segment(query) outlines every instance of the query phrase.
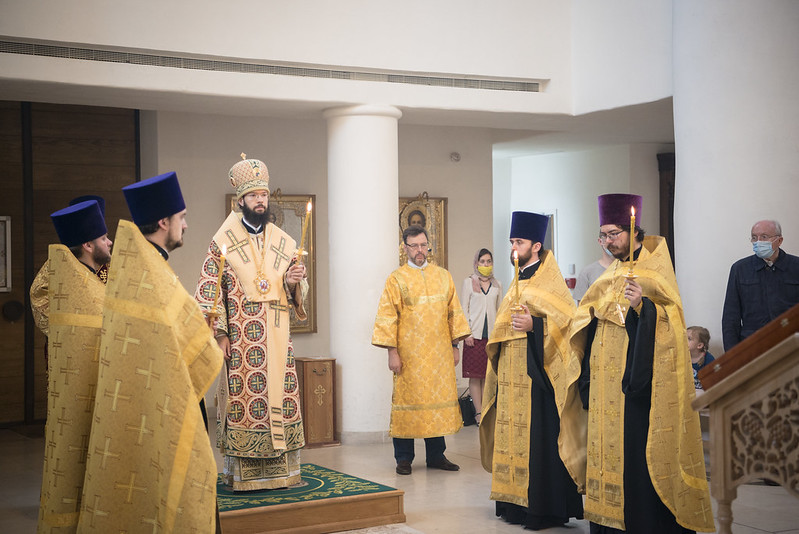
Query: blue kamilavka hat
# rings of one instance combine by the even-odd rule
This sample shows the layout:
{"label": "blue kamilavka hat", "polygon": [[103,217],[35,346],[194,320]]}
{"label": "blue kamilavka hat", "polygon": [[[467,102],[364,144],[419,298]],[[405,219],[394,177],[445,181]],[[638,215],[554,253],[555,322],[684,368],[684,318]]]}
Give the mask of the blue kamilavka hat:
{"label": "blue kamilavka hat", "polygon": [[548,216],[530,212],[517,211],[512,213],[512,217],[510,233],[510,238],[515,238],[528,239],[534,243],[539,242],[543,244],[545,239],[549,220]]}
{"label": "blue kamilavka hat", "polygon": [[50,215],[61,243],[68,247],[73,247],[93,240],[108,233],[103,215],[96,200],[87,200],[57,211]]}
{"label": "blue kamilavka hat", "polygon": [[152,223],[182,211],[186,208],[181,191],[176,172],[169,172],[143,181],[132,184],[122,189],[134,223],[139,226]]}
{"label": "blue kamilavka hat", "polygon": [[96,195],[83,195],[74,198],[68,202],[70,206],[83,202],[93,200],[98,202],[101,213],[105,216],[105,201],[103,197]]}

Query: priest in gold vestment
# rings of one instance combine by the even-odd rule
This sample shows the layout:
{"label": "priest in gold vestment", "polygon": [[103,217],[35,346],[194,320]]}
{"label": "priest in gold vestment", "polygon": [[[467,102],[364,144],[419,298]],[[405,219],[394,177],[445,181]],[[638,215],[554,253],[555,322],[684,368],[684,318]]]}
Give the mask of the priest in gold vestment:
{"label": "priest in gold vestment", "polygon": [[185,290],[163,255],[180,245],[185,225],[185,208],[175,173],[168,173],[123,188],[134,222],[120,221],[108,276],[99,351],[99,370],[78,532],[214,532],[217,470],[212,448],[203,423],[200,402],[221,369],[222,355],[197,303]]}
{"label": "priest in gold vestment", "polygon": [[470,335],[471,331],[462,310],[451,275],[447,270],[427,263],[429,242],[426,230],[419,226],[410,226],[403,233],[403,240],[409,261],[388,277],[379,304],[373,332],[372,345],[388,349],[389,368],[394,374],[390,429],[389,433],[393,438],[397,474],[411,475],[414,455],[414,438],[425,438],[427,467],[456,472],[460,468],[444,456],[446,447],[444,437],[455,433],[463,426],[456,387],[455,368],[459,358],[457,343]]}
{"label": "priest in gold vestment", "polygon": [[[225,371],[218,388],[217,443],[224,457],[224,481],[235,491],[284,488],[301,482],[300,450],[305,444],[299,390],[292,343],[289,334],[290,306],[300,320],[306,317],[303,302],[307,287],[305,265],[296,259],[297,245],[294,239],[270,221],[269,198],[269,177],[266,165],[258,159],[242,159],[229,170],[229,178],[242,212],[231,212],[214,236],[207,253],[195,292],[196,300],[213,321],[216,338],[225,355]],[[219,276],[223,246],[225,249],[223,276]]]}
{"label": "priest in gold vestment", "polygon": [[[105,287],[96,274],[97,267],[110,261],[110,244],[103,216],[96,201],[88,201],[54,212],[51,217],[62,245],[50,245],[48,259],[43,270],[45,278],[31,288],[32,304],[49,335],[48,384],[48,414],[45,432],[46,443],[37,533],[76,532],[85,474],[86,457],[93,412],[98,370],[98,355]],[[53,287],[52,293],[44,289],[43,298],[33,298],[39,288]]]}
{"label": "priest in gold vestment", "polygon": [[580,489],[585,492],[585,517],[591,521],[591,532],[678,533],[694,531],[715,531],[707,482],[698,414],[690,406],[695,393],[681,300],[665,239],[658,236],[643,236],[643,230],[631,220],[631,206],[640,222],[642,197],[623,193],[599,196],[600,236],[616,259],[592,285],[581,300],[572,324],[571,342],[572,356],[567,370],[569,386],[561,415],[561,455]]}
{"label": "priest in gold vestment", "polygon": [[484,468],[492,473],[491,499],[496,501],[496,513],[511,524],[523,524],[526,529],[537,530],[563,525],[572,517],[583,519],[582,499],[558,452],[559,417],[558,402],[563,403],[566,384],[564,363],[568,354],[568,334],[574,309],[574,302],[551,251],[542,249],[549,221],[548,216],[526,212],[513,212],[510,237],[513,252],[518,255],[518,272],[501,305],[487,347],[488,361],[484,394],[484,415],[480,426],[481,452]]}

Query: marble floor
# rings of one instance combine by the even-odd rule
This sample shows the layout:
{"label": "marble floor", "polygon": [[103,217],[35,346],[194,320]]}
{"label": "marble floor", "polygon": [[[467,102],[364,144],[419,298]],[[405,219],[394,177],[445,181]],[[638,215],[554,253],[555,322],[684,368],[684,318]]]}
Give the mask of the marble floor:
{"label": "marble floor", "polygon": [[[409,476],[395,475],[392,444],[351,445],[304,450],[302,462],[314,463],[404,490],[406,519],[406,524],[364,529],[357,532],[404,534],[460,533],[465,534],[515,533],[523,531],[521,527],[507,524],[495,517],[493,502],[489,501],[490,477],[480,466],[477,428],[471,425],[448,439],[447,458],[461,466],[459,473],[425,469],[423,441],[419,440],[413,474]],[[36,525],[44,445],[43,426],[34,426],[0,430],[0,533],[34,533]],[[733,504],[734,523],[732,532],[740,534],[783,533],[799,534],[799,502],[780,487],[760,485],[747,485],[739,488],[738,497]],[[545,532],[579,534],[589,532],[586,521],[573,521],[564,527],[550,529]]]}

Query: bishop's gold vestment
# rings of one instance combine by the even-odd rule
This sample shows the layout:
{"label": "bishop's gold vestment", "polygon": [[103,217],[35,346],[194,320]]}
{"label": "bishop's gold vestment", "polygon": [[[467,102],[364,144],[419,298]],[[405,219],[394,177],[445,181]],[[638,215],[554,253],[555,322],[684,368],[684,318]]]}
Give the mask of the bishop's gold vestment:
{"label": "bishop's gold vestment", "polygon": [[[48,261],[42,271],[47,278],[41,282],[53,290],[49,295],[52,305],[44,308],[45,329],[49,315],[48,412],[45,434],[46,443],[37,533],[64,533],[77,531],[86,464],[86,457],[93,414],[98,368],[98,358],[105,287],[102,281],[84,265],[78,261],[69,249],[62,245],[50,245]],[[48,300],[48,290],[43,295]]]}
{"label": "bishop's gold vestment", "polygon": [[194,297],[204,310],[211,310],[216,293],[222,245],[227,249],[215,330],[229,339],[231,358],[225,364],[223,376],[218,387],[217,444],[224,457],[225,482],[236,491],[283,488],[301,482],[300,449],[305,445],[298,380],[289,328],[291,310],[302,320],[305,316],[303,300],[307,284],[304,280],[296,285],[293,293],[289,292],[284,276],[297,251],[295,240],[274,224],[268,223],[259,235],[249,235],[241,222],[242,214],[232,211],[214,236],[206,255]]}
{"label": "bishop's gold vestment", "polygon": [[93,424],[89,440],[83,498],[78,532],[214,532],[217,468],[198,403],[219,373],[223,357],[198,305],[183,287],[175,274],[153,245],[145,239],[134,223],[122,220],[117,230],[106,292],[99,357],[99,369]]}
{"label": "bishop's gold vestment", "polygon": [[[483,417],[480,424],[481,456],[484,468],[493,474],[490,499],[528,507],[528,501],[531,426],[532,410],[545,408],[532,406],[531,397],[532,380],[528,373],[528,337],[526,332],[513,330],[511,323],[512,308],[516,299],[515,287],[511,285],[501,304],[487,347],[488,360],[483,402]],[[564,364],[568,350],[568,334],[574,309],[574,302],[552,253],[548,251],[541,251],[541,264],[532,279],[519,281],[519,303],[527,306],[532,316],[543,318],[544,369],[555,392],[555,403],[560,411],[565,395],[565,381]],[[554,478],[556,470],[552,467],[546,471]],[[546,484],[542,479],[531,483]],[[539,433],[550,429],[536,428]],[[563,471],[563,477],[568,481],[568,476]]]}
{"label": "bishop's gold vestment", "polygon": [[419,438],[436,437],[454,434],[463,426],[457,395],[452,343],[469,336],[471,331],[463,313],[450,272],[440,267],[429,264],[422,268],[415,268],[405,264],[388,277],[379,304],[371,344],[385,348],[397,347],[402,365],[401,374],[394,375],[390,430],[390,436],[397,438]]}
{"label": "bishop's gold vestment", "polygon": [[[625,323],[629,302],[623,296],[629,264],[616,260],[592,285],[581,301],[572,324],[571,343],[572,356],[567,370],[569,387],[561,416],[561,455],[579,488],[586,493],[584,516],[594,522],[618,529],[625,529],[624,447],[625,429],[625,396],[622,390],[622,378],[627,364],[628,338]],[[646,236],[634,269],[637,281],[642,287],[642,294],[653,303],[657,312],[651,382],[651,404],[645,454],[648,473],[639,473],[635,476],[649,476],[657,494],[681,526],[698,531],[714,531],[714,525],[706,477],[698,413],[690,407],[695,394],[681,300],[665,239],[659,236]],[[588,412],[576,400],[580,396],[578,384],[590,324],[594,318],[598,319],[590,355],[590,383]]]}

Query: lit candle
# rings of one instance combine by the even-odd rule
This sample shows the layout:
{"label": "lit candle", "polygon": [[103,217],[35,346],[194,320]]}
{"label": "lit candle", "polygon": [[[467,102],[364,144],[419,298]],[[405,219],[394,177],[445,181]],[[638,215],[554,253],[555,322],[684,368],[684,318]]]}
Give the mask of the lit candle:
{"label": "lit candle", "polygon": [[518,251],[514,250],[513,252],[515,269],[515,275],[514,279],[515,289],[515,305],[518,306],[520,301],[519,292],[519,270],[518,255]]}
{"label": "lit candle", "polygon": [[218,278],[216,286],[216,290],[212,308],[210,313],[216,316],[217,314],[217,306],[219,302],[221,291],[221,285],[226,259],[226,246],[224,243],[222,246],[221,253],[219,271]]}
{"label": "lit candle", "polygon": [[630,237],[630,252],[629,259],[630,263],[629,272],[632,273],[633,271],[633,264],[635,245],[635,208],[631,207]]}
{"label": "lit candle", "polygon": [[304,252],[304,244],[308,226],[310,220],[312,215],[312,203],[310,198],[306,206],[306,216],[303,223],[300,245],[299,249],[297,253],[299,261],[303,261],[301,257]]}

